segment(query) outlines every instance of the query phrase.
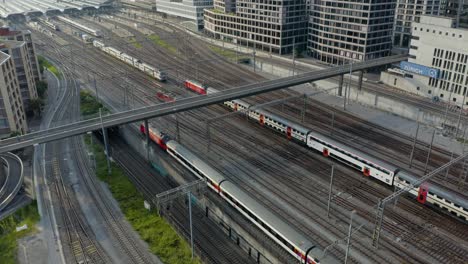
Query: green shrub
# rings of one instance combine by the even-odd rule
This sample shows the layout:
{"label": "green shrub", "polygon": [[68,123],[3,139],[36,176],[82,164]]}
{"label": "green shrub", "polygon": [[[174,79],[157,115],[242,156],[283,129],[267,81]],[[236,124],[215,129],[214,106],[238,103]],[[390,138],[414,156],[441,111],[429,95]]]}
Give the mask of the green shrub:
{"label": "green shrub", "polygon": [[[1,221],[0,222],[0,259],[2,264],[13,264],[17,262],[16,258],[17,254],[17,239],[18,239],[36,232],[35,224],[40,220],[40,217],[37,209],[37,205],[34,200],[32,203],[18,210],[14,213]],[[26,224],[27,224],[28,228],[19,232],[16,232],[15,228]]]}

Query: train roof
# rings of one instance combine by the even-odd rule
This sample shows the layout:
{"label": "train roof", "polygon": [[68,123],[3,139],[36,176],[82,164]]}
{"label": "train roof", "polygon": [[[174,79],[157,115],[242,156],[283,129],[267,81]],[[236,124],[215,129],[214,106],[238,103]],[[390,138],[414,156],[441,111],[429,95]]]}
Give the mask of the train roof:
{"label": "train roof", "polygon": [[236,198],[240,203],[251,211],[259,218],[264,222],[269,224],[275,231],[275,232],[280,233],[288,239],[289,241],[302,250],[305,251],[312,247],[316,245],[290,225],[283,220],[281,216],[275,214],[249,195],[247,194],[237,186],[231,182],[226,181],[221,184],[221,189],[228,193],[232,196]]}
{"label": "train roof", "polygon": [[221,181],[225,180],[225,177],[206,163],[199,158],[194,154],[186,148],[173,139],[165,144],[171,149],[178,153],[178,154],[182,156],[189,162],[199,170],[210,178],[215,184],[219,184]]}
{"label": "train roof", "polygon": [[117,53],[121,53],[119,54],[123,53],[119,50],[115,48],[109,46],[105,48],[107,48],[107,50],[111,50]]}
{"label": "train roof", "polygon": [[207,88],[207,86],[202,84],[199,82],[192,80],[187,79],[186,82],[189,82],[194,84],[198,86],[203,88]]}
{"label": "train roof", "polygon": [[394,165],[391,164],[376,158],[352,147],[350,147],[338,141],[323,135],[323,134],[312,131],[310,131],[309,136],[312,136],[317,138],[325,142],[335,146],[349,153],[351,153],[360,158],[366,160],[383,168],[389,170],[393,172],[396,172],[399,168]]}
{"label": "train roof", "polygon": [[306,134],[311,130],[309,129],[304,127],[294,122],[288,120],[282,117],[272,113],[266,110],[262,109],[255,109],[251,111],[254,111],[265,116],[267,116],[274,120],[294,129],[302,133]]}
{"label": "train roof", "polygon": [[[458,206],[462,206],[464,208],[468,208],[468,202],[467,197],[465,197],[453,191],[439,185],[440,184],[434,183],[428,183],[430,184],[426,184],[430,193],[441,197],[448,201],[450,201],[457,204]],[[416,176],[412,173],[404,170],[400,170],[397,175],[401,179],[409,181],[410,183],[414,183],[415,181],[419,179],[420,178]]]}

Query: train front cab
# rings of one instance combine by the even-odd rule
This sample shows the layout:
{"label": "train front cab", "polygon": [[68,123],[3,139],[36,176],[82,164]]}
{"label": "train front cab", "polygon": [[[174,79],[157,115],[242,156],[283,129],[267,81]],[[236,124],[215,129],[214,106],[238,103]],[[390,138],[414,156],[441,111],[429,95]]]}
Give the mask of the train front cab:
{"label": "train front cab", "polygon": [[425,204],[427,199],[428,190],[428,186],[424,184],[422,184],[419,188],[418,194],[417,197],[417,201],[422,204]]}

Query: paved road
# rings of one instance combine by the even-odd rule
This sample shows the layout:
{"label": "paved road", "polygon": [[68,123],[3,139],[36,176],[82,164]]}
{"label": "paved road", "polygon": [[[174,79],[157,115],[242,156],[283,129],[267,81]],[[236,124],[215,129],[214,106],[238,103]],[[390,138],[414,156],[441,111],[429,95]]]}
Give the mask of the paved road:
{"label": "paved road", "polygon": [[6,168],[7,168],[5,182],[0,188],[0,212],[14,199],[20,189],[23,182],[23,164],[21,160],[17,155],[10,153],[6,153],[1,155],[0,156],[1,161]]}
{"label": "paved road", "polygon": [[[255,84],[251,84],[226,90],[210,95],[181,99],[171,103],[161,104],[114,114],[103,117],[102,121],[98,118],[91,119],[70,124],[43,131],[29,134],[19,137],[2,141],[0,145],[0,153],[14,150],[37,144],[44,143],[82,134],[100,129],[101,125],[107,128],[119,125],[131,123],[142,120],[176,113],[219,103],[238,98],[242,98],[250,96],[273,91],[305,83],[329,78],[347,73],[350,69],[350,65],[344,65],[333,68],[320,70],[291,77],[287,77],[275,80],[270,80]],[[406,59],[406,56],[398,55],[380,59],[352,64],[353,70],[357,71],[389,64]]]}

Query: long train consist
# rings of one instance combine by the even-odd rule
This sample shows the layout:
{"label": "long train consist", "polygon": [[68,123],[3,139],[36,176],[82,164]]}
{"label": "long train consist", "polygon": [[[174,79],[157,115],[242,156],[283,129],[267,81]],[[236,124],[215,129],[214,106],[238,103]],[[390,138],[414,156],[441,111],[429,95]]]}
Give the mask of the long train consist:
{"label": "long train consist", "polygon": [[59,26],[50,20],[42,18],[39,18],[38,21],[42,24],[50,29],[52,29],[54,31],[60,31],[60,30]]}
{"label": "long train consist", "polygon": [[[149,133],[149,138],[161,148],[166,151],[175,159],[199,178],[206,179],[209,188],[219,195],[278,244],[302,263],[307,264],[331,264],[340,263],[330,254],[322,258],[323,250],[315,243],[293,228],[286,222],[278,216],[273,213],[235,185],[218,172],[176,141],[171,139],[165,134],[150,125],[148,129]],[[146,131],[144,124],[140,124],[140,130],[144,135]]]}
{"label": "long train consist", "polygon": [[93,45],[101,50],[106,53],[132,66],[144,72],[154,78],[160,81],[166,81],[168,75],[163,71],[159,70],[151,66],[146,63],[142,62],[138,59],[134,58],[128,54],[121,51],[115,48],[107,46],[102,42],[98,40],[94,40]]}
{"label": "long train consist", "polygon": [[[388,185],[403,188],[417,181],[418,177],[409,172],[374,157],[354,148],[345,145],[331,138],[285,119],[270,112],[260,109],[250,109],[251,105],[241,99],[224,102],[226,106],[235,111],[242,111],[250,118],[260,123],[260,125],[270,128],[292,140],[296,141],[323,154],[325,157],[329,157],[341,162],[350,167],[360,171],[367,177],[372,177]],[[415,196],[420,203],[427,203],[445,210],[462,219],[468,220],[468,201],[464,197],[445,188],[435,185],[422,184],[421,186],[411,189],[410,193]],[[194,81],[186,80],[184,84],[186,88],[191,90],[200,94],[209,94],[218,92],[216,89],[202,85]]]}
{"label": "long train consist", "polygon": [[56,18],[61,21],[67,24],[85,32],[95,37],[101,37],[102,35],[101,31],[90,28],[81,24],[77,22],[62,16],[57,16]]}

